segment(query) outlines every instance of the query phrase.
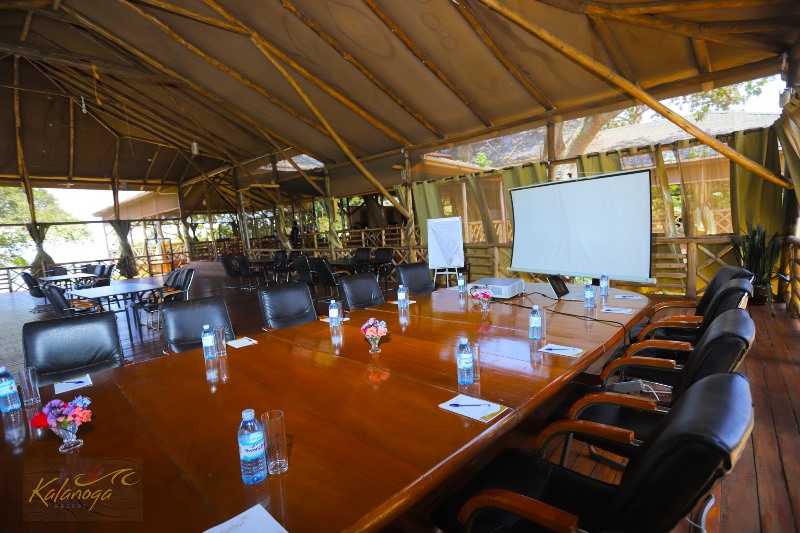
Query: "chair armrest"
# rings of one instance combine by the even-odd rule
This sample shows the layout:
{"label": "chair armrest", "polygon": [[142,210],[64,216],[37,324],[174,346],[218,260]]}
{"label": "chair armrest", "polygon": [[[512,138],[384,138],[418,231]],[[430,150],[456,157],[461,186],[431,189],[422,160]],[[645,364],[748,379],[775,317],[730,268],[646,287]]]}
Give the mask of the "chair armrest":
{"label": "chair armrest", "polygon": [[689,352],[693,349],[691,343],[680,341],[673,341],[661,339],[651,339],[635,343],[628,347],[624,354],[620,359],[633,356],[637,353],[644,350],[654,350],[661,349],[674,351]]}
{"label": "chair armrest", "polygon": [[518,493],[502,489],[486,489],[472,496],[462,507],[458,515],[458,521],[463,524],[467,521],[472,514],[481,509],[489,507],[506,510],[558,533],[573,533],[578,527],[578,517],[550,505]]}
{"label": "chair armrest", "polygon": [[653,304],[647,312],[647,316],[650,320],[657,313],[664,310],[674,308],[682,308],[687,309],[692,308],[696,308],[698,302],[690,300],[672,300],[670,301],[664,301]]}
{"label": "chair armrest", "polygon": [[702,323],[703,317],[691,315],[693,316],[684,316],[666,317],[655,322],[650,323],[642,329],[638,336],[639,339],[645,339],[654,331],[660,329],[678,328],[685,329],[698,329]]}
{"label": "chair armrest", "polygon": [[669,370],[675,370],[677,366],[676,361],[669,359],[664,359],[652,357],[645,357],[636,356],[632,357],[623,357],[610,362],[603,369],[600,376],[604,384],[607,382],[608,378],[625,367],[633,366],[638,367],[657,368]]}
{"label": "chair armrest", "polygon": [[635,444],[634,432],[629,430],[599,423],[582,420],[560,420],[545,427],[540,433],[535,444],[535,448],[541,451],[548,444],[550,440],[562,434],[579,434],[590,436],[625,445],[631,446]]}
{"label": "chair armrest", "polygon": [[604,403],[617,405],[630,408],[649,411],[656,411],[659,407],[656,401],[648,398],[626,394],[611,392],[599,392],[589,394],[583,397],[574,403],[568,412],[567,417],[571,419],[575,419],[587,408],[593,405]]}

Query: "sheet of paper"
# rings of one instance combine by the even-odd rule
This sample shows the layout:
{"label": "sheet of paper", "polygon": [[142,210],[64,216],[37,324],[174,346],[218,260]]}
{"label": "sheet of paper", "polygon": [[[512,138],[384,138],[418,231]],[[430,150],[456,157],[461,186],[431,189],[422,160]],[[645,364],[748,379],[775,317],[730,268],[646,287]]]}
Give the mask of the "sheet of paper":
{"label": "sheet of paper", "polygon": [[642,295],[615,295],[614,298],[617,299],[640,300],[644,299]]}
{"label": "sheet of paper", "polygon": [[601,312],[605,313],[622,314],[632,314],[633,310],[630,308],[626,308],[610,307],[606,306],[606,307],[601,308]]}
{"label": "sheet of paper", "polygon": [[60,394],[84,387],[92,385],[91,377],[87,374],[83,376],[77,377],[73,379],[60,382],[54,382],[54,388],[55,394]]}
{"label": "sheet of paper", "polygon": [[243,338],[231,340],[232,341],[227,341],[227,345],[235,348],[239,348],[259,343],[257,341],[248,337],[243,337]]}
{"label": "sheet of paper", "polygon": [[[396,300],[391,300],[387,302],[389,303],[398,305],[400,303]],[[408,300],[408,304],[414,304],[417,302],[413,300]]]}
{"label": "sheet of paper", "polygon": [[495,403],[461,394],[439,405],[440,408],[483,422],[488,422],[508,409],[508,407]]}
{"label": "sheet of paper", "polygon": [[542,352],[572,357],[577,357],[584,353],[585,350],[579,348],[571,347],[549,343],[540,349],[539,351]]}
{"label": "sheet of paper", "polygon": [[257,504],[251,508],[227,521],[207,530],[205,533],[288,533],[262,506]]}
{"label": "sheet of paper", "polygon": [[[330,318],[327,316],[322,316],[324,317],[319,317],[319,320],[325,322],[330,322]],[[341,319],[342,322],[347,321],[351,320],[350,319],[349,317],[346,317]]]}

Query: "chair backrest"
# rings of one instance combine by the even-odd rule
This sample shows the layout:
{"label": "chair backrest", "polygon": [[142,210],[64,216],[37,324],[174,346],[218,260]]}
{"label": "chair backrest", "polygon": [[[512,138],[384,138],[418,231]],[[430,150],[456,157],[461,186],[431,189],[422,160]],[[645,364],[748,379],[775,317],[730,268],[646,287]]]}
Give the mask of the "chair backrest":
{"label": "chair backrest", "polygon": [[38,282],[30,273],[26,272],[21,272],[20,275],[28,288],[31,295],[37,298],[46,298],[47,296]]}
{"label": "chair backrest", "polygon": [[94,272],[95,266],[95,265],[90,263],[88,264],[83,264],[81,267],[81,273],[90,274]]}
{"label": "chair backrest", "polygon": [[179,288],[188,296],[188,292],[191,287],[195,273],[195,269],[191,268],[184,269],[186,272],[181,282],[181,286]]}
{"label": "chair backrest", "polygon": [[308,284],[313,283],[313,276],[308,257],[304,255],[295,257],[292,264],[296,272],[296,281],[306,283]]}
{"label": "chair backrest", "polygon": [[291,282],[270,286],[259,291],[259,301],[266,328],[278,329],[314,321],[317,317],[310,291],[307,283]]}
{"label": "chair backrest", "polygon": [[405,285],[409,293],[415,295],[427,294],[435,291],[435,286],[431,276],[429,267],[426,262],[418,262],[416,263],[397,265],[397,272],[399,283]]}
{"label": "chair backrest", "polygon": [[394,249],[392,248],[378,248],[375,252],[375,262],[380,263],[393,263]]}
{"label": "chair backrest", "polygon": [[51,274],[49,274],[55,276],[60,275],[67,275],[68,271],[66,267],[62,266],[53,266],[50,270]]}
{"label": "chair backrest", "polygon": [[719,269],[708,283],[704,292],[695,309],[695,315],[699,316],[703,316],[707,310],[713,298],[725,283],[733,279],[737,279],[741,278],[746,279],[752,283],[754,276],[750,271],[738,266],[728,265]]}
{"label": "chair backrest", "polygon": [[254,274],[251,268],[250,263],[248,258],[244,256],[237,256],[235,259],[239,266],[240,274],[247,278],[254,276]]}
{"label": "chair backrest", "polygon": [[749,383],[743,376],[733,373],[723,373],[706,377],[687,390],[660,423],[637,454],[630,459],[623,473],[616,497],[603,509],[599,524],[580,524],[586,530],[668,532],[690,512],[695,506],[713,487],[717,481],[734,467],[752,431],[753,425],[753,409]]}
{"label": "chair backrest", "polygon": [[174,284],[176,279],[181,272],[181,270],[172,270],[167,276],[163,284],[164,287],[170,287],[170,288],[174,287]]}
{"label": "chair backrest", "polygon": [[738,308],[727,311],[716,318],[697,343],[689,356],[672,389],[672,401],[674,402],[694,383],[705,377],[716,373],[736,371],[755,340],[755,325],[747,311]]}
{"label": "chair backrest", "polygon": [[309,260],[312,270],[317,276],[319,280],[323,285],[330,286],[339,286],[339,280],[329,262],[326,258],[310,258]]}
{"label": "chair backrest", "polygon": [[99,274],[96,268],[95,274],[98,276],[95,280],[94,285],[96,287],[109,286],[111,281],[111,276],[115,268],[114,264],[110,265],[99,265]]}
{"label": "chair backrest", "polygon": [[340,281],[343,293],[343,299],[346,310],[356,310],[371,307],[385,303],[385,299],[383,293],[380,288],[374,274],[367,272],[342,277]]}
{"label": "chair backrest", "polygon": [[24,358],[26,367],[35,367],[39,376],[39,384],[44,385],[123,365],[124,359],[114,312],[88,314],[66,319],[58,319],[26,323],[22,329]]}
{"label": "chair backrest", "polygon": [[279,260],[285,260],[289,257],[288,256],[287,252],[284,250],[277,250],[274,254],[274,259]]}
{"label": "chair backrest", "polygon": [[222,255],[219,259],[222,264],[226,274],[227,275],[235,278],[239,276],[239,272],[233,262],[229,257]]}
{"label": "chair backrest", "polygon": [[703,317],[702,323],[698,329],[694,342],[700,339],[716,318],[723,313],[729,310],[739,308],[746,309],[750,298],[753,293],[753,288],[752,284],[749,280],[742,278],[730,280],[723,284],[712,299],[707,308]]}
{"label": "chair backrest", "polygon": [[180,352],[202,347],[201,334],[204,325],[209,324],[212,328],[222,326],[226,331],[225,336],[226,340],[232,340],[235,334],[230,319],[225,301],[222,297],[214,296],[192,300],[163,302],[160,307],[163,325],[163,335],[166,349],[176,352]]}
{"label": "chair backrest", "polygon": [[53,312],[57,318],[68,318],[74,316],[75,313],[70,304],[59,287],[52,283],[49,283],[42,286],[42,289],[51,303]]}
{"label": "chair backrest", "polygon": [[353,258],[357,261],[369,261],[371,258],[371,253],[372,253],[370,248],[360,247],[355,250]]}

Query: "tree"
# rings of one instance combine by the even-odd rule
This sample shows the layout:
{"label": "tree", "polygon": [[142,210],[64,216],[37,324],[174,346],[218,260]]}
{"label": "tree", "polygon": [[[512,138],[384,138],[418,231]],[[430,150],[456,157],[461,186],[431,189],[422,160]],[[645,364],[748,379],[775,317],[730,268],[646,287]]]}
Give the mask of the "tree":
{"label": "tree", "polygon": [[[0,200],[0,224],[19,224],[19,226],[5,226],[0,229],[0,265],[23,266],[29,263],[22,255],[31,252],[32,241],[24,225],[31,221],[27,200],[23,187],[4,187]],[[34,189],[33,193],[37,222],[41,223],[56,222],[77,222],[78,220],[62,209],[54,196],[44,189]],[[77,225],[52,226],[47,235],[46,243],[58,240],[75,243],[90,239],[91,235],[86,227]]]}

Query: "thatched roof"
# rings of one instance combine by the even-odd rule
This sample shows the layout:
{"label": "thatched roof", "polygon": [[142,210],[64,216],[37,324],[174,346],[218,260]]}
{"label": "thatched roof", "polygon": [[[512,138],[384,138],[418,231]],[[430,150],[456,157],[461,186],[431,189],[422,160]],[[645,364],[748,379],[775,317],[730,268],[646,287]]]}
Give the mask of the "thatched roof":
{"label": "thatched roof", "polygon": [[[399,182],[406,152],[413,167],[424,153],[480,138],[632,105],[634,98],[578,65],[515,23],[486,7],[495,0],[269,0],[246,2],[227,0],[17,0],[0,3],[0,185],[19,185],[21,175],[37,187],[69,182],[76,187],[110,187],[113,182],[130,190],[154,190],[184,185],[185,210],[200,209],[200,198],[214,194],[234,205],[234,190],[257,184],[245,193],[252,203],[271,202],[279,185],[282,192],[318,193],[327,189],[320,173],[310,175],[318,190],[301,177],[283,182],[271,165],[304,153],[326,165],[334,195],[356,194],[376,188],[354,169],[343,151],[284,75],[285,71],[350,150],[385,187]],[[777,73],[781,70],[781,55],[797,46],[800,24],[800,4],[794,0],[679,0],[646,2],[555,0],[520,0],[497,3],[550,33],[580,54],[660,99]]]}

